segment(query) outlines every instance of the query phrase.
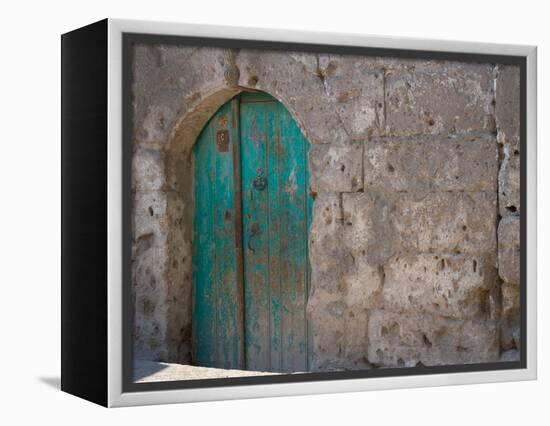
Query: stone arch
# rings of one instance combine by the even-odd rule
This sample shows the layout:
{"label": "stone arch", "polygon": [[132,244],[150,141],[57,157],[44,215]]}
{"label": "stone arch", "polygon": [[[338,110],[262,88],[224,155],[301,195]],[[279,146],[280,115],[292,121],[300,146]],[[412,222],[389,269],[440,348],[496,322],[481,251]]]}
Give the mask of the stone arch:
{"label": "stone arch", "polygon": [[[138,355],[142,353],[143,357],[185,363],[190,362],[192,318],[192,263],[194,200],[194,165],[192,149],[202,129],[221,106],[244,90],[254,90],[247,87],[228,84],[226,80],[220,79],[219,86],[204,96],[198,91],[190,95],[181,96],[184,100],[179,116],[172,119],[172,127],[163,129],[165,135],[158,146],[138,146],[134,154],[134,171],[140,168],[147,173],[136,174],[135,205],[142,213],[138,218],[139,225],[134,227],[134,241],[148,241],[141,244],[137,243],[134,257],[138,266],[142,262],[146,264],[142,269],[142,274],[149,269],[153,271],[150,281],[140,283],[138,287],[148,289],[141,318],[147,317],[149,309],[153,311],[150,319],[143,321],[146,326],[146,330],[138,330],[144,335],[159,335],[159,339],[141,340],[136,351]],[[149,108],[154,113],[160,112],[158,120],[162,120],[162,109]],[[140,253],[140,247],[148,247],[149,254]],[[160,90],[158,96],[162,99],[164,90]],[[154,259],[155,265],[146,259]],[[150,299],[158,301],[150,305]],[[151,352],[143,352],[144,347]]]}
{"label": "stone arch", "polygon": [[171,288],[166,289],[172,298],[171,308],[166,312],[168,326],[166,346],[172,350],[171,358],[179,362],[186,363],[190,362],[192,317],[192,293],[193,289],[192,270],[194,199],[194,161],[192,149],[202,129],[219,108],[243,90],[237,87],[222,86],[216,91],[200,99],[194,107],[184,113],[174,126],[164,148],[164,177],[166,198],[165,225],[166,235],[164,250],[166,268],[164,278]]}
{"label": "stone arch", "polygon": [[165,226],[166,238],[163,242],[166,267],[164,278],[171,288],[166,288],[173,300],[166,314],[168,318],[167,347],[172,349],[171,359],[176,355],[178,362],[190,362],[192,318],[192,294],[194,286],[192,276],[193,230],[193,220],[195,211],[194,188],[195,167],[192,149],[204,127],[221,106],[243,91],[254,90],[243,86],[222,86],[216,91],[201,99],[177,120],[164,147],[164,177],[166,197]]}

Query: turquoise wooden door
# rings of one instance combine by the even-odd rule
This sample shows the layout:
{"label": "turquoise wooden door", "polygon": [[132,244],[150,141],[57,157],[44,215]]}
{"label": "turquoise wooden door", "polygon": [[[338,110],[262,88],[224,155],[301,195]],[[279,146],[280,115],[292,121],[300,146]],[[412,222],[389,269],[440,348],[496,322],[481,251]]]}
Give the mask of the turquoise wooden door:
{"label": "turquoise wooden door", "polygon": [[308,371],[308,330],[305,310],[309,286],[308,233],[311,215],[312,198],[309,194],[307,159],[309,144],[285,107],[273,98],[263,93],[243,93],[222,107],[204,128],[194,148],[195,161],[194,292],[194,360],[197,365],[216,367],[281,372]]}

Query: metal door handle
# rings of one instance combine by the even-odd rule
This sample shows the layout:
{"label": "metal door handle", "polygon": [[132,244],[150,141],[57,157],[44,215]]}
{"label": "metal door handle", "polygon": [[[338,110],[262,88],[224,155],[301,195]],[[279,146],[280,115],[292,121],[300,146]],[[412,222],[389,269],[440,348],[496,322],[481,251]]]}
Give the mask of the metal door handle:
{"label": "metal door handle", "polygon": [[264,175],[264,171],[262,168],[258,168],[257,173],[257,175],[253,181],[253,187],[257,190],[259,191],[264,190],[267,185],[267,180],[265,176]]}

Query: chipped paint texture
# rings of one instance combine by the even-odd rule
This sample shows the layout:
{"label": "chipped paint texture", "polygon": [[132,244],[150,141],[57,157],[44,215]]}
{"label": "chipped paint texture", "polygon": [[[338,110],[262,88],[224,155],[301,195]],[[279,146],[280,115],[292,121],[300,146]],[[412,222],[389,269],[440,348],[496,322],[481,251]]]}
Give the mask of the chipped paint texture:
{"label": "chipped paint texture", "polygon": [[[519,346],[519,165],[521,157],[519,139],[519,68],[513,66],[285,52],[150,45],[134,46],[132,192],[133,196],[132,245],[132,275],[134,294],[134,346],[136,358],[162,362],[189,363],[192,349],[192,263],[195,167],[191,149],[204,125],[224,103],[243,90],[264,90],[285,106],[312,145],[308,157],[311,193],[315,196],[309,238],[311,281],[307,307],[312,370],[324,370],[467,363],[517,359]],[[291,182],[284,189],[291,199],[295,189]]]}

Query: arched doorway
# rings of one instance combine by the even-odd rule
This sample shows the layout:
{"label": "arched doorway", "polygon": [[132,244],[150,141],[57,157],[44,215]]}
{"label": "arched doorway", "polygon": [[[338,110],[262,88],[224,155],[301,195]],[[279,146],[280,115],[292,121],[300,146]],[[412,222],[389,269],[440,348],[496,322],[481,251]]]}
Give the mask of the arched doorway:
{"label": "arched doorway", "polygon": [[311,219],[312,198],[310,194],[307,161],[309,144],[290,114],[282,104],[267,94],[243,92],[222,106],[204,127],[193,149],[195,168],[195,203],[193,269],[194,289],[193,330],[193,362],[204,366],[280,372],[307,371],[309,367],[309,341],[306,308],[309,285],[308,232]]}

